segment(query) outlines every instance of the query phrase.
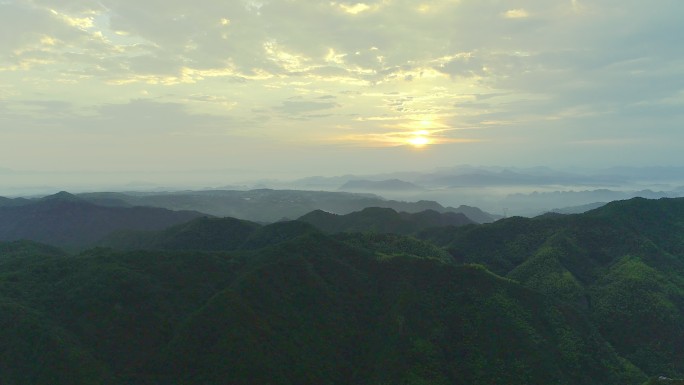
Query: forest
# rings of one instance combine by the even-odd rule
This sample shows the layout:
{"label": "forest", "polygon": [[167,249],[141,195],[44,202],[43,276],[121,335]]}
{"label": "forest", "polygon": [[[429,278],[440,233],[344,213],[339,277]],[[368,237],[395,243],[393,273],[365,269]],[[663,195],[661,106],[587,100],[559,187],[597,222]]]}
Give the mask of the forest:
{"label": "forest", "polygon": [[597,384],[675,384],[684,374],[684,199],[636,199],[614,202],[580,215],[548,214],[533,218],[512,217],[480,225],[452,213],[401,214],[389,209],[369,209],[345,215],[311,212],[298,220],[264,224],[237,219],[202,216],[164,228],[114,231],[83,250],[66,249],[30,240],[8,240],[0,244],[0,376],[3,384]]}

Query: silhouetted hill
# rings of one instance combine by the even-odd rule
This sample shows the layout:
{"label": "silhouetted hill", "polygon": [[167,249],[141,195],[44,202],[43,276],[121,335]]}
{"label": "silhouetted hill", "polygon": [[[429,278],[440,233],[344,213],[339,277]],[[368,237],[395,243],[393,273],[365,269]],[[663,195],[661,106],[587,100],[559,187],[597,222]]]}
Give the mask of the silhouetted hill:
{"label": "silhouetted hill", "polygon": [[531,186],[564,184],[573,184],[586,183],[593,180],[589,177],[559,172],[541,173],[530,173],[506,169],[499,171],[492,171],[475,169],[471,171],[454,174],[447,173],[443,174],[427,174],[421,177],[419,181],[430,185],[456,187],[475,187],[498,186],[519,186],[524,185]]}
{"label": "silhouetted hill", "polygon": [[362,191],[366,192],[383,191],[420,191],[425,189],[415,184],[397,179],[389,179],[387,180],[378,181],[364,180],[349,180],[337,189],[341,191]]}
{"label": "silhouetted hill", "polygon": [[57,194],[16,206],[0,206],[0,240],[6,241],[11,240],[28,239],[63,247],[76,248],[91,245],[104,236],[116,230],[129,229],[149,230],[160,229],[204,215],[196,212],[176,212],[164,209],[145,207],[122,208],[99,206],[62,191]]}
{"label": "silhouetted hill", "polygon": [[97,245],[121,249],[176,250],[225,251],[239,249],[255,231],[261,227],[259,224],[232,218],[211,218],[203,217],[159,231],[133,231],[129,230],[116,232],[101,240]]}
{"label": "silhouetted hill", "polygon": [[561,204],[570,207],[590,205],[599,202],[609,202],[630,199],[636,197],[651,199],[670,198],[680,197],[682,194],[676,191],[626,190],[594,189],[595,190],[571,191],[564,191],[521,193],[516,193],[508,195],[499,202],[505,207],[514,208],[525,208],[527,209],[517,211],[529,216],[533,216],[541,212],[552,210]]}
{"label": "silhouetted hill", "polygon": [[159,193],[96,193],[78,194],[81,198],[97,204],[120,207],[127,206],[141,206],[160,207],[175,210],[193,210],[220,217],[230,217],[265,223],[275,222],[283,218],[297,218],[315,210],[321,210],[333,213],[346,214],[370,207],[385,207],[400,211],[412,213],[428,210],[434,210],[440,212],[462,212],[478,223],[491,222],[499,218],[472,207],[464,206],[457,208],[445,207],[433,201],[404,202],[384,199],[376,195],[344,192],[281,190],[260,189],[247,191],[234,191],[220,190]]}
{"label": "silhouetted hill", "polygon": [[297,220],[309,223],[328,233],[351,232],[365,232],[410,234],[433,227],[446,226],[459,226],[476,223],[459,213],[440,213],[430,210],[412,214],[403,212],[399,213],[389,208],[367,208],[361,211],[343,215],[337,215],[318,210],[302,216]]}
{"label": "silhouetted hill", "polygon": [[309,234],[321,232],[313,226],[307,223],[296,221],[285,221],[263,226],[255,223],[232,218],[199,218],[187,223],[175,226],[159,231],[122,231],[114,233],[99,242],[98,246],[109,247],[122,250],[130,250],[143,249],[147,250],[204,251],[227,251],[256,249],[274,245]]}
{"label": "silhouetted hill", "polygon": [[455,208],[451,207],[447,207],[446,212],[461,213],[473,221],[477,223],[490,223],[502,218],[502,216],[488,213],[476,207],[464,205],[460,205],[459,207]]}
{"label": "silhouetted hill", "polygon": [[72,194],[65,191],[60,191],[60,192],[50,195],[44,197],[38,200],[40,201],[47,202],[83,202],[83,200]]}
{"label": "silhouetted hill", "polygon": [[25,198],[15,198],[13,199],[4,197],[0,197],[0,207],[16,206],[20,206],[31,202],[29,200]]}
{"label": "silhouetted hill", "polygon": [[582,205],[559,208],[551,210],[551,212],[562,214],[579,214],[604,206],[607,202],[596,202],[594,203]]}

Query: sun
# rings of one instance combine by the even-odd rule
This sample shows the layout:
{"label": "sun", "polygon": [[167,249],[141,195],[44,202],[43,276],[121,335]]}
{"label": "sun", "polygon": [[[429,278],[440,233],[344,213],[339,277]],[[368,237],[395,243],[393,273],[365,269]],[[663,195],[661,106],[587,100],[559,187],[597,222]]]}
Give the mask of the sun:
{"label": "sun", "polygon": [[415,135],[412,137],[407,139],[407,143],[413,146],[418,148],[423,147],[431,143],[430,139],[426,136],[430,134],[426,131],[420,131],[413,133]]}

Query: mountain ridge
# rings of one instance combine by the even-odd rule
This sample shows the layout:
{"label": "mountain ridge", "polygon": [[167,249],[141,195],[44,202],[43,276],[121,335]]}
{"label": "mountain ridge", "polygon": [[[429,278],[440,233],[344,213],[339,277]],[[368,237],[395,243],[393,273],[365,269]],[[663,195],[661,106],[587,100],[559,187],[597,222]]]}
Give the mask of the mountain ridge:
{"label": "mountain ridge", "polygon": [[344,215],[331,214],[321,210],[317,210],[302,216],[297,220],[309,223],[328,233],[351,232],[365,232],[394,233],[406,235],[418,232],[432,227],[451,226],[462,226],[476,223],[461,213],[442,213],[432,210],[427,210],[415,213],[398,212],[390,208],[369,207],[357,212]]}
{"label": "mountain ridge", "polygon": [[0,240],[6,241],[28,239],[68,248],[82,248],[93,244],[101,238],[117,229],[159,229],[205,215],[201,213],[188,211],[173,211],[159,208],[143,207],[123,208],[100,206],[65,192],[61,192],[54,195],[16,205],[0,206]]}

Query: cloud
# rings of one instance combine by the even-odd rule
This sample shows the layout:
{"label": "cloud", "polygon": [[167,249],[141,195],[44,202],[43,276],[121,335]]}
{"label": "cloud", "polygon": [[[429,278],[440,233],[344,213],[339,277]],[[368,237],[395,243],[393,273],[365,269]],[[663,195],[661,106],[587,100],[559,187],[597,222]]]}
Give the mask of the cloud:
{"label": "cloud", "polygon": [[352,5],[333,3],[333,4],[338,6],[341,10],[347,13],[352,15],[356,15],[360,13],[365,12],[371,9],[372,8],[368,5],[364,3],[356,3]]}
{"label": "cloud", "polygon": [[340,106],[338,103],[332,102],[304,101],[284,101],[281,105],[275,108],[275,109],[286,113],[295,115],[312,112],[332,109]]}
{"label": "cloud", "polygon": [[511,9],[505,12],[504,11],[503,17],[509,19],[524,19],[529,17],[530,16],[528,12],[524,9],[520,8],[521,9]]}
{"label": "cloud", "polygon": [[[0,81],[5,108],[0,110],[4,123],[33,130],[43,129],[135,132],[130,127],[157,135],[167,132],[248,132],[265,137],[337,138],[347,131],[398,132],[397,124],[431,119],[451,127],[473,129],[484,140],[505,137],[578,140],[571,135],[591,136],[589,127],[605,133],[610,122],[634,136],[640,124],[671,129],[681,122],[677,108],[684,85],[684,45],[680,16],[684,11],[684,2],[665,0],[656,7],[645,2],[521,0],[512,4],[500,1],[412,0],[323,1],[277,0],[257,2],[245,0],[188,2],[184,0],[150,1],[110,0],[25,0],[0,3]],[[459,137],[460,133],[444,132],[444,137]]]}
{"label": "cloud", "polygon": [[149,99],[136,99],[125,103],[112,103],[100,105],[85,109],[79,108],[70,103],[57,100],[35,100],[21,101],[8,105],[4,109],[0,108],[0,119],[12,122],[11,127],[15,131],[46,133],[56,129],[73,133],[77,132],[93,134],[108,134],[134,135],[142,132],[155,135],[190,134],[197,133],[231,135],[242,135],[251,127],[255,125],[254,121],[237,119],[231,116],[191,112],[185,104],[173,102],[161,102]]}

